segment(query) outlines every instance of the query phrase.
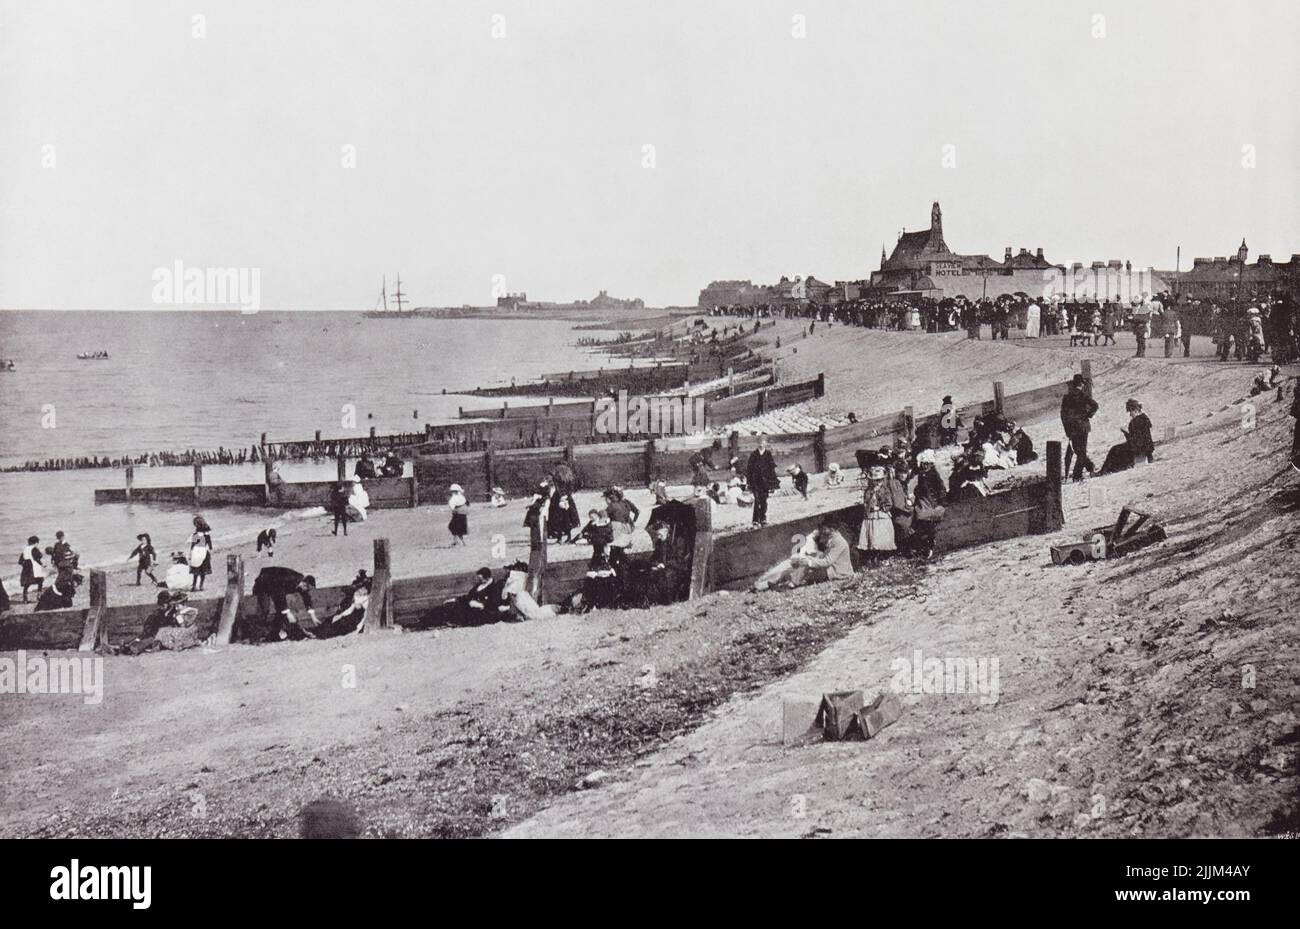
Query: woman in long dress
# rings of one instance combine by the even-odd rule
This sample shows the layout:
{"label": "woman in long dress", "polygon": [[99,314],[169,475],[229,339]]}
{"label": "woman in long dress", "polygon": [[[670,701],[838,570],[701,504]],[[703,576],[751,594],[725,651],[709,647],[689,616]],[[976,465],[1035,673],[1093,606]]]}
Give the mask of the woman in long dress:
{"label": "woman in long dress", "polygon": [[448,506],[452,514],[448,526],[453,538],[453,544],[466,545],[465,538],[468,533],[468,501],[460,485],[453,482],[449,487],[450,494],[448,502]]}
{"label": "woman in long dress", "polygon": [[864,516],[857,546],[869,560],[876,561],[897,549],[893,520],[891,516],[891,499],[884,465],[875,465],[869,468],[867,485],[864,491],[863,506]]}
{"label": "woman in long dress", "polygon": [[27,541],[27,545],[19,557],[21,572],[20,582],[22,589],[24,603],[28,602],[28,588],[33,586],[37,587],[37,594],[38,600],[43,590],[45,575],[42,554],[37,536],[30,536]]}
{"label": "woman in long dress", "polygon": [[348,515],[355,521],[364,521],[367,517],[367,511],[370,505],[370,499],[360,476],[353,476],[351,483],[351,487],[347,502]]}

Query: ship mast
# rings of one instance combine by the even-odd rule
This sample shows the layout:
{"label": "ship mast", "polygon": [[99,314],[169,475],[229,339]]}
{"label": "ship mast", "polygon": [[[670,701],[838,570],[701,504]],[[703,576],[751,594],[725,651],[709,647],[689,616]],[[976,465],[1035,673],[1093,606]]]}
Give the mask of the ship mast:
{"label": "ship mast", "polygon": [[384,275],[381,290],[381,300],[385,313],[388,309],[386,290],[386,275]]}
{"label": "ship mast", "polygon": [[401,314],[402,310],[403,295],[401,289],[400,273],[398,273],[395,294],[395,298],[397,305],[397,312]]}

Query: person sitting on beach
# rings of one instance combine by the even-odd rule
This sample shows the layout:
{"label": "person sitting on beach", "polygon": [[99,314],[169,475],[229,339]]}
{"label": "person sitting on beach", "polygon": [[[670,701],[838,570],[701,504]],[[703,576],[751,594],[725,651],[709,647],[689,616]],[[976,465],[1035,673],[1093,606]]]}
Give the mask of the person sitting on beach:
{"label": "person sitting on beach", "polygon": [[1038,457],[1032,440],[1022,428],[1017,426],[1011,436],[1010,447],[1014,450],[1017,464],[1022,465],[1035,461]]}
{"label": "person sitting on beach", "polygon": [[589,513],[589,522],[582,530],[581,537],[593,547],[593,559],[598,555],[607,556],[607,550],[613,540],[613,532],[607,512],[600,509],[591,509]]}
{"label": "person sitting on beach", "polygon": [[1130,416],[1128,428],[1121,430],[1125,436],[1125,441],[1111,447],[1107,454],[1100,473],[1103,475],[1132,468],[1138,461],[1152,462],[1153,458],[1154,446],[1151,421],[1143,411],[1141,403],[1135,399],[1129,399],[1126,403],[1126,410]]}
{"label": "person sitting on beach", "polygon": [[607,502],[606,510],[613,535],[613,539],[610,544],[610,562],[617,569],[624,559],[625,554],[632,546],[635,524],[640,514],[638,508],[630,501],[626,499],[621,488],[613,485],[603,494]]}
{"label": "person sitting on beach", "polygon": [[797,462],[788,467],[787,471],[791,476],[793,488],[797,493],[801,494],[802,498],[806,500],[808,496],[808,475]]}
{"label": "person sitting on beach", "polygon": [[[292,638],[299,639],[305,637],[295,614],[288,604],[288,597],[295,594],[301,599],[313,623],[317,622],[311,593],[316,587],[315,578],[284,566],[262,568],[254,582],[252,592],[258,598],[259,615],[263,626],[270,626],[267,641],[276,641]],[[271,613],[272,605],[275,612]]]}
{"label": "person sitting on beach", "polygon": [[424,614],[414,623],[404,627],[404,631],[413,631],[446,626],[475,626],[489,624],[509,619],[510,605],[503,593],[504,580],[494,580],[492,570],[485,566],[477,570],[468,590],[463,594],[447,599]]}
{"label": "person sitting on beach", "polygon": [[348,488],[347,509],[349,517],[354,521],[365,521],[367,517],[367,512],[370,505],[370,499],[363,483],[363,479],[359,476],[353,477]]}
{"label": "person sitting on beach", "polygon": [[386,456],[381,469],[381,475],[384,477],[400,477],[404,474],[405,463],[395,452],[389,451]]}
{"label": "person sitting on beach", "polygon": [[275,528],[268,528],[260,531],[257,537],[256,545],[258,555],[265,548],[269,557],[273,557],[275,544],[277,539],[277,532]]}
{"label": "person sitting on beach", "polygon": [[156,587],[159,583],[152,570],[157,560],[155,551],[148,533],[137,534],[137,545],[128,556],[127,560],[137,559],[136,575],[137,579],[135,586],[142,586],[142,576],[149,576]]}
{"label": "person sitting on beach", "polygon": [[356,581],[344,591],[343,600],[338,611],[321,623],[311,627],[302,627],[304,633],[309,637],[323,639],[364,632],[371,589],[370,581],[363,570]]}
{"label": "person sitting on beach", "polygon": [[983,463],[983,449],[975,449],[959,456],[954,460],[952,472],[950,476],[950,491],[951,499],[955,500],[981,498],[990,494],[986,481],[987,473]]}
{"label": "person sitting on beach", "polygon": [[532,621],[555,618],[556,612],[551,605],[540,606],[526,588],[528,565],[522,562],[517,562],[507,567],[507,576],[503,589],[503,593],[510,603],[513,618],[519,621]]}
{"label": "person sitting on beach", "polygon": [[615,607],[619,598],[620,590],[620,579],[604,553],[593,554],[584,577],[581,593],[576,599],[579,611],[584,613],[594,609]]}
{"label": "person sitting on beach", "polygon": [[490,499],[490,505],[495,508],[499,508],[507,506],[507,499],[505,491],[501,487],[497,486],[492,488]]}
{"label": "person sitting on beach", "polygon": [[729,501],[743,508],[751,506],[753,502],[753,495],[749,492],[744,475],[738,475],[729,480],[727,495]]}
{"label": "person sitting on beach", "polygon": [[827,580],[839,580],[854,577],[854,572],[850,548],[844,536],[832,526],[823,525],[813,534],[817,549],[812,555],[799,555],[797,563],[805,569],[804,583],[815,583]]}
{"label": "person sitting on beach", "polygon": [[844,482],[845,478],[839,464],[831,462],[828,466],[828,471],[825,483],[825,487],[834,487],[841,486]]}
{"label": "person sitting on beach", "polygon": [[354,468],[354,476],[364,479],[374,479],[378,477],[375,465],[368,452],[364,450]]}
{"label": "person sitting on beach", "polygon": [[162,649],[162,644],[158,640],[158,634],[161,629],[180,625],[178,617],[180,609],[186,604],[188,597],[184,591],[161,591],[156,596],[156,608],[145,619],[139,636],[113,649],[116,654],[138,655]]}
{"label": "person sitting on beach", "polygon": [[804,535],[796,532],[790,539],[791,548],[788,556],[769,569],[752,585],[751,590],[760,592],[775,588],[791,588],[799,586],[803,583],[806,568],[801,559],[805,556],[812,556],[816,551],[816,540],[814,534]]}
{"label": "person sitting on beach", "polygon": [[927,448],[917,456],[918,471],[910,493],[912,504],[912,533],[910,544],[913,552],[928,560],[933,556],[938,527],[946,511],[943,504],[947,497],[947,489],[936,465],[935,453]]}
{"label": "person sitting on beach", "polygon": [[1010,445],[1011,437],[1009,433],[1000,433],[984,442],[981,448],[986,469],[1012,469],[1017,466],[1018,460],[1014,450]]}
{"label": "person sitting on beach", "polygon": [[35,611],[42,611],[72,608],[75,595],[75,584],[61,577],[57,577],[52,586],[42,589],[35,605]]}

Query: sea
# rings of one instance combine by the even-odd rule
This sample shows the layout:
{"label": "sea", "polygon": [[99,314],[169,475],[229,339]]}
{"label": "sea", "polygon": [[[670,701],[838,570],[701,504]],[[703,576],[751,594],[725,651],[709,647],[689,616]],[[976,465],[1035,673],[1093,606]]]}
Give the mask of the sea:
{"label": "sea", "polygon": [[[546,373],[628,363],[577,345],[579,336],[613,336],[614,332],[575,332],[576,320],[461,318],[369,319],[356,312],[294,312],[147,311],[0,311],[0,359],[15,361],[15,371],[0,372],[0,466],[59,457],[117,457],[144,452],[249,448],[266,432],[269,441],[310,440],[317,429],[326,438],[419,431],[425,424],[455,421],[459,407],[491,407],[505,398],[457,395],[455,391],[527,381]],[[86,567],[123,563],[139,532],[149,532],[160,555],[186,546],[193,510],[140,504],[94,505],[94,488],[125,486],[120,467],[74,470],[0,473],[0,572],[12,596],[19,552],[29,535],[39,535],[43,548],[63,529]],[[248,540],[268,526],[281,527],[309,514],[223,507],[205,515],[214,528],[214,543]],[[135,486],[190,485],[193,468],[135,466]],[[262,483],[262,465],[204,466],[204,483]],[[336,465],[326,462],[284,463],[280,469],[287,481],[332,479]],[[78,360],[78,353],[108,352],[108,360]]]}

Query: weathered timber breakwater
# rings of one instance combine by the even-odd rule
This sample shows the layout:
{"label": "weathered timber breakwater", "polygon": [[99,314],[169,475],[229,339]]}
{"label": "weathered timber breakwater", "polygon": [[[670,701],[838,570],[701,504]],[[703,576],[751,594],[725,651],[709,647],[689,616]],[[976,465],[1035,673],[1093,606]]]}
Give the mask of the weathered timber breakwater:
{"label": "weathered timber breakwater", "polygon": [[255,463],[263,458],[256,445],[247,448],[229,449],[221,447],[213,451],[202,451],[198,450],[149,452],[119,457],[99,456],[63,457],[28,461],[21,464],[0,468],[4,472],[52,471],[103,468],[117,468],[137,465],[155,467],[201,465],[219,465]]}

